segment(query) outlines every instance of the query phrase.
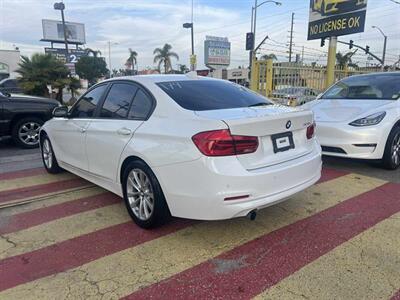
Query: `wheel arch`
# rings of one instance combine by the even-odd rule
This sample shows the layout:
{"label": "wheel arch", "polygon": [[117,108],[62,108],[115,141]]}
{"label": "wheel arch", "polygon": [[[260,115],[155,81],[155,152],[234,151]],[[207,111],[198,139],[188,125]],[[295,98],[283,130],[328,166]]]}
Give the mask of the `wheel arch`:
{"label": "wheel arch", "polygon": [[45,114],[37,113],[19,113],[15,115],[14,115],[12,119],[11,120],[10,125],[10,129],[12,130],[17,122],[22,119],[31,117],[36,118],[37,118],[41,119],[44,123],[46,119],[45,116]]}
{"label": "wheel arch", "polygon": [[138,156],[134,155],[130,155],[125,158],[121,165],[120,170],[118,174],[119,178],[118,179],[117,178],[118,182],[122,184],[122,180],[124,172],[126,168],[129,164],[130,163],[134,161],[141,161],[147,165],[150,169],[150,167],[143,159]]}

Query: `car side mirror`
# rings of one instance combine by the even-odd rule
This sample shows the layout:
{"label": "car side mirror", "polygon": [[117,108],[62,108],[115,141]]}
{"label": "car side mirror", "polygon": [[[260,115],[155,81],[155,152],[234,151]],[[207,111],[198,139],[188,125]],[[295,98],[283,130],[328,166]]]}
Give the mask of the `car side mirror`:
{"label": "car side mirror", "polygon": [[62,118],[67,118],[68,116],[68,107],[66,106],[62,106],[54,108],[53,113],[52,112],[53,117]]}

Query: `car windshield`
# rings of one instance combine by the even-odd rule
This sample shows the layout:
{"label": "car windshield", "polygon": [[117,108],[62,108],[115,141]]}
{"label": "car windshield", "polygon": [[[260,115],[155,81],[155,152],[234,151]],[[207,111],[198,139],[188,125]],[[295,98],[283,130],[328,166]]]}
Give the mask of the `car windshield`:
{"label": "car windshield", "polygon": [[324,99],[371,99],[394,100],[399,99],[400,93],[400,75],[386,74],[382,75],[370,75],[349,77],[340,81],[327,90],[320,98]]}
{"label": "car windshield", "polygon": [[269,105],[273,104],[268,99],[242,86],[227,81],[217,80],[184,80],[182,81],[174,81],[157,83],[158,86],[174,100],[177,104],[186,109],[196,111],[213,110],[246,107]]}

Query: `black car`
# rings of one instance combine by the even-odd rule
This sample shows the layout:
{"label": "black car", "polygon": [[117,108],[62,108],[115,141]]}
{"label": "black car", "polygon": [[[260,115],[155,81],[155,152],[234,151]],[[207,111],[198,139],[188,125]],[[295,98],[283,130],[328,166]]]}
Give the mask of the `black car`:
{"label": "black car", "polygon": [[0,81],[0,92],[4,93],[2,94],[11,93],[23,93],[23,91],[18,82],[17,79],[16,79],[7,78]]}
{"label": "black car", "polygon": [[58,101],[51,99],[25,95],[12,95],[0,92],[0,140],[12,137],[16,144],[24,148],[34,148],[39,146],[39,129],[44,123],[52,117],[52,111],[59,105]]}

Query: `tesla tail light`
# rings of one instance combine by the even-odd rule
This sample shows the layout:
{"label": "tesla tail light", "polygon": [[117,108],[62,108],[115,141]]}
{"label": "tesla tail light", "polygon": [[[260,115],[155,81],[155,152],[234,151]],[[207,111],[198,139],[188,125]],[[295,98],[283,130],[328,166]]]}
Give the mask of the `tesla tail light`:
{"label": "tesla tail light", "polygon": [[201,153],[207,156],[226,156],[244,154],[252,153],[256,151],[258,147],[258,138],[253,136],[232,135],[228,129],[223,130],[215,130],[211,131],[201,132],[193,136],[192,139],[194,143]]}
{"label": "tesla tail light", "polygon": [[314,137],[315,133],[315,128],[316,126],[315,121],[314,123],[307,127],[307,133],[306,131],[307,139],[310,139]]}

